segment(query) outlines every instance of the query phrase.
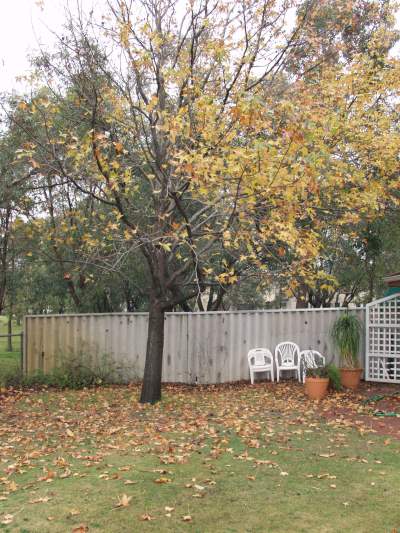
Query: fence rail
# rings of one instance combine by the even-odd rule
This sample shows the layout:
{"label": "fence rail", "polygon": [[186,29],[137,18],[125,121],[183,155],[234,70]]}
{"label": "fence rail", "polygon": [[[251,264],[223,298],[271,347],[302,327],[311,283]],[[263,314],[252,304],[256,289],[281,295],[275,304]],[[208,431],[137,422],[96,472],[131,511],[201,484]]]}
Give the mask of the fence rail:
{"label": "fence rail", "polygon": [[[346,311],[341,308],[323,309],[275,310],[191,313],[166,313],[163,369],[163,381],[201,384],[226,382],[248,379],[247,353],[250,348],[264,346],[273,350],[280,341],[289,340],[296,342],[302,349],[313,348],[318,350],[330,360],[338,362],[330,338],[330,330],[336,318]],[[24,320],[24,350],[23,367],[26,372],[38,370],[49,371],[61,363],[63,359],[70,357],[87,357],[91,364],[100,364],[105,359],[111,360],[120,373],[123,380],[142,378],[144,368],[148,321],[147,313],[117,313],[109,314],[44,315],[26,316]],[[365,308],[352,310],[365,325]],[[364,344],[360,349],[360,358],[364,367]]]}

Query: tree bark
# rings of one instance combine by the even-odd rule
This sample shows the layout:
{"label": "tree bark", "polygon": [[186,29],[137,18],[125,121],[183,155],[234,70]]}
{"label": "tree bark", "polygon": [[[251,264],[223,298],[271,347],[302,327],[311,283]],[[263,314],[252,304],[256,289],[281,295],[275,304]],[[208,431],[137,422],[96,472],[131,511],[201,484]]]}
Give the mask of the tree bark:
{"label": "tree bark", "polygon": [[144,375],[140,400],[141,403],[157,403],[161,398],[161,386],[162,368],[164,337],[164,324],[165,312],[161,304],[156,298],[152,297],[150,301],[147,345]]}
{"label": "tree bark", "polygon": [[304,309],[308,307],[308,303],[306,299],[304,297],[300,296],[299,298],[296,298],[296,309]]}
{"label": "tree bark", "polygon": [[13,351],[12,336],[11,338],[12,332],[12,315],[13,314],[9,313],[8,317],[7,330],[8,328],[7,346],[7,350],[8,352],[12,352]]}

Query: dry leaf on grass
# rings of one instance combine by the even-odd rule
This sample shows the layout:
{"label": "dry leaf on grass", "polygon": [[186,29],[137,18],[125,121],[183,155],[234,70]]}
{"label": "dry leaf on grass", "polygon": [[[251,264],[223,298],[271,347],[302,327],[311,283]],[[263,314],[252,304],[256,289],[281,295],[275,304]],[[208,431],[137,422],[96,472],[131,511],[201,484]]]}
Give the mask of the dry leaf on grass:
{"label": "dry leaf on grass", "polygon": [[8,524],[12,523],[14,516],[11,514],[4,514],[2,518],[0,522],[0,523],[4,525],[8,525]]}
{"label": "dry leaf on grass", "polygon": [[144,521],[151,521],[156,519],[150,515],[151,514],[146,513],[142,515],[141,516],[141,520]]}
{"label": "dry leaf on grass", "polygon": [[173,481],[169,478],[165,477],[161,477],[154,480],[154,482],[158,484],[163,484],[170,483]]}
{"label": "dry leaf on grass", "polygon": [[120,497],[118,497],[118,501],[116,506],[113,508],[123,508],[128,507],[130,502],[132,498],[132,496],[128,496],[125,494],[124,494]]}
{"label": "dry leaf on grass", "polygon": [[88,525],[82,524],[78,526],[77,526],[72,529],[72,533],[85,533],[89,531]]}
{"label": "dry leaf on grass", "polygon": [[51,500],[51,498],[47,496],[45,497],[40,497],[29,501],[30,505],[31,504],[45,503]]}

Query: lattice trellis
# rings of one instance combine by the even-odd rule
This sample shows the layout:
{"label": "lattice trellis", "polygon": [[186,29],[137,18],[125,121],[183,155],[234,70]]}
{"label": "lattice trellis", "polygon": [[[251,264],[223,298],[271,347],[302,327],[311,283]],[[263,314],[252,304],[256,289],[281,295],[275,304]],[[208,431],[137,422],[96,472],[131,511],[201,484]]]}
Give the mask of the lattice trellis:
{"label": "lattice trellis", "polygon": [[366,379],[370,381],[376,381],[400,383],[400,294],[395,294],[388,297],[372,302],[366,306]]}

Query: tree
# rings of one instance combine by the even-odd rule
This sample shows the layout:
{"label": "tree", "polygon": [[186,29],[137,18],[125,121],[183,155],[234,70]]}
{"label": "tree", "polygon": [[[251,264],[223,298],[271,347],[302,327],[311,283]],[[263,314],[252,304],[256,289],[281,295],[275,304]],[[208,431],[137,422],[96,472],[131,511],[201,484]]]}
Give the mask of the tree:
{"label": "tree", "polygon": [[2,97],[2,107],[8,111],[0,117],[1,132],[0,137],[0,315],[4,309],[9,273],[13,261],[10,257],[11,253],[13,224],[17,215],[21,213],[26,213],[29,208],[29,202],[26,195],[26,188],[27,182],[33,173],[23,161],[17,162],[15,156],[15,148],[21,145],[21,136],[19,128],[15,127],[9,119],[9,115],[15,105],[13,100]]}
{"label": "tree", "polygon": [[[191,2],[182,12],[176,1],[150,0],[134,3],[121,0],[110,5],[111,17],[104,20],[103,32],[92,18],[69,19],[68,37],[61,39],[58,53],[43,57],[36,65],[52,83],[51,88],[26,104],[28,115],[41,122],[48,142],[36,142],[29,155],[44,177],[61,192],[71,185],[83,196],[107,206],[107,215],[92,232],[87,216],[80,216],[79,225],[91,250],[103,247],[106,240],[116,243],[115,256],[140,252],[146,262],[149,282],[149,330],[141,402],[155,402],[161,398],[161,376],[165,312],[191,301],[201,302],[199,297],[218,282],[223,289],[237,281],[241,266],[251,262],[261,271],[268,271],[268,259],[292,255],[291,272],[300,271],[320,251],[319,236],[329,220],[320,213],[329,212],[341,226],[365,213],[374,213],[390,192],[389,180],[395,168],[397,138],[391,137],[383,156],[379,152],[388,141],[392,121],[386,108],[373,108],[373,121],[366,118],[376,97],[397,90],[398,66],[394,59],[386,71],[368,57],[357,57],[347,69],[331,64],[316,83],[283,74],[300,33],[298,25],[290,32],[285,21],[294,3],[253,0],[244,2],[208,1]],[[358,166],[366,160],[380,171],[366,175]],[[284,79],[284,95],[268,90]],[[371,139],[376,125],[383,134],[381,141]]]}

